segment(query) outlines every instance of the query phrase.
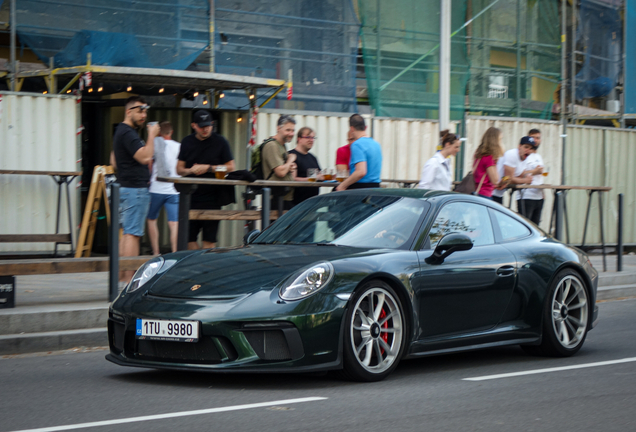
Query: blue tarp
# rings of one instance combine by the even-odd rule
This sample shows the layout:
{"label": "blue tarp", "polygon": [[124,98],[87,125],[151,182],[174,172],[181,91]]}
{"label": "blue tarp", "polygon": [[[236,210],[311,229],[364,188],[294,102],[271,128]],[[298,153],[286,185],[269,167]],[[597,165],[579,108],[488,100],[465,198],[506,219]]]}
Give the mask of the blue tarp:
{"label": "blue tarp", "polygon": [[[63,50],[54,55],[54,64],[56,68],[69,67],[86,64],[88,53],[91,53],[91,62],[96,65],[113,66],[161,68],[168,69],[185,70],[201,53],[205,48],[200,49],[186,56],[175,62],[165,62],[165,60],[172,60],[173,56],[165,56],[168,58],[150,58],[136,36],[128,34],[82,30],[76,33]],[[19,31],[20,40],[31,48],[45,64],[49,64],[50,59],[37,48],[41,43],[41,36]]]}

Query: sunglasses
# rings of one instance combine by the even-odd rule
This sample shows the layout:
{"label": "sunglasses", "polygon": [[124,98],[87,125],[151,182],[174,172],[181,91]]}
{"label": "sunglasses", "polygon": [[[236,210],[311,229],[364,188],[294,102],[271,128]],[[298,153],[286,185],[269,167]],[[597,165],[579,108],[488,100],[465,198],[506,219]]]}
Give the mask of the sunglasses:
{"label": "sunglasses", "polygon": [[134,106],[128,109],[132,110],[135,109],[139,109],[140,112],[146,111],[151,107],[148,105],[136,105],[138,106]]}

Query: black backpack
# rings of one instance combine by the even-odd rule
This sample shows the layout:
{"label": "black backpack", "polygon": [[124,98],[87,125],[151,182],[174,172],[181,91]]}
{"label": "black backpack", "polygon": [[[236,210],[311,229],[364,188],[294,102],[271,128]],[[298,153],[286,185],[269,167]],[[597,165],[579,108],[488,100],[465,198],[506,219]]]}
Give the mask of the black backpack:
{"label": "black backpack", "polygon": [[[275,174],[273,169],[266,178],[264,175],[262,161],[262,151],[265,145],[276,140],[275,138],[268,138],[255,149],[254,150],[251,155],[251,166],[250,173],[255,176],[259,180],[268,180]],[[289,191],[289,187],[272,187],[271,190],[272,197],[275,197],[285,195]],[[254,192],[259,193],[263,189],[260,187],[250,186],[250,189]]]}
{"label": "black backpack", "polygon": [[263,172],[262,159],[262,151],[265,145],[270,142],[275,141],[275,138],[268,138],[253,151],[251,155],[251,166],[250,173],[254,175],[258,180],[269,180],[274,173],[273,169],[269,174],[266,179]]}

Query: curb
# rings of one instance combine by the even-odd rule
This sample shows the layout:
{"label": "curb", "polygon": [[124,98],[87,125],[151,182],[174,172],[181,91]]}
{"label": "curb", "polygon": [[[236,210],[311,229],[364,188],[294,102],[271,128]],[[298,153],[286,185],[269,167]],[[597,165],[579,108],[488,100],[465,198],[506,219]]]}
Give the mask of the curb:
{"label": "curb", "polygon": [[4,335],[0,337],[0,355],[19,354],[31,353],[47,351],[56,351],[73,348],[81,346],[108,346],[107,328],[99,328],[97,329],[87,329],[37,333]]}

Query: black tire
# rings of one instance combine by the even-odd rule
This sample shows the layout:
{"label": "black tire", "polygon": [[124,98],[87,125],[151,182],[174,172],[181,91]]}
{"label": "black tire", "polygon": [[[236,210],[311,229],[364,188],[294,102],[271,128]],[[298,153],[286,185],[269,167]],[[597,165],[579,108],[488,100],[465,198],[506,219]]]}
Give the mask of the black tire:
{"label": "black tire", "polygon": [[590,323],[592,307],[588,288],[578,273],[569,269],[564,269],[557,274],[547,294],[544,305],[542,325],[542,343],[537,346],[521,346],[528,353],[534,355],[542,355],[556,357],[570,357],[580,350],[586,338]]}
{"label": "black tire", "polygon": [[383,380],[396,368],[403,354],[405,348],[407,331],[403,308],[399,298],[393,289],[387,284],[379,280],[371,280],[359,288],[352,297],[345,318],[343,370],[341,376],[349,380],[370,382]]}

